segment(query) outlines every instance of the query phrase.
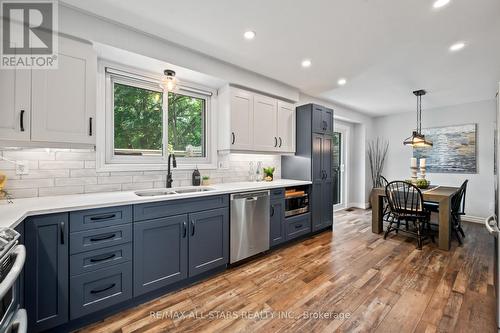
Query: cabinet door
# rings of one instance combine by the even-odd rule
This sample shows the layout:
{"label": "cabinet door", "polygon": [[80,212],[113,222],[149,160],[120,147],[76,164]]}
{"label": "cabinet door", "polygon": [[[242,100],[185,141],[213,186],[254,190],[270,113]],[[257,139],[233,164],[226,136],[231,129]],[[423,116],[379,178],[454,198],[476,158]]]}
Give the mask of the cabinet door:
{"label": "cabinet door", "polygon": [[326,135],[323,138],[323,143],[321,151],[321,161],[322,169],[324,173],[324,180],[332,181],[333,159],[332,161],[333,155],[332,156],[333,141],[333,137]]}
{"label": "cabinet door", "polygon": [[237,89],[232,89],[230,101],[231,135],[231,149],[252,150],[253,134],[253,94]]}
{"label": "cabinet door", "polygon": [[187,277],[187,248],[188,240],[187,229],[188,215],[179,215],[177,216],[163,218],[141,222],[134,224],[134,266],[133,270],[134,280],[134,296],[136,296],[152,291],[183,279]]}
{"label": "cabinet door", "polygon": [[0,71],[0,140],[30,141],[30,92],[31,70],[25,69],[5,69]]}
{"label": "cabinet door", "polygon": [[324,112],[324,108],[318,105],[313,104],[312,107],[312,130],[314,133],[318,133],[322,134],[325,133],[326,126],[325,125]]}
{"label": "cabinet door", "polygon": [[25,284],[25,304],[28,315],[30,330],[36,332],[53,328],[68,321],[68,281],[69,277],[68,258],[68,213],[61,213],[29,218],[25,224],[27,256],[25,271],[26,275]]}
{"label": "cabinet door", "polygon": [[321,229],[323,225],[322,216],[322,193],[324,173],[322,167],[323,143],[323,135],[313,133],[312,140],[312,183],[312,190],[310,203],[312,214],[312,230],[315,231]]}
{"label": "cabinet door", "polygon": [[323,121],[325,128],[325,134],[329,135],[333,135],[334,127],[333,111],[334,110],[325,108],[323,111]]}
{"label": "cabinet door", "polygon": [[256,151],[279,151],[278,144],[279,146],[277,130],[277,102],[275,99],[265,96],[256,94],[254,97],[253,124],[254,122],[253,139],[253,149]]}
{"label": "cabinet door", "polygon": [[318,228],[325,228],[333,224],[333,180],[325,180],[322,185],[321,206],[321,227]]}
{"label": "cabinet door", "polygon": [[279,244],[285,241],[285,225],[284,221],[285,215],[285,199],[280,199],[278,200],[274,200],[270,202],[270,246],[274,246]]}
{"label": "cabinet door", "polygon": [[277,127],[278,139],[279,143],[278,145],[279,151],[286,152],[295,152],[295,109],[294,105],[286,102],[278,101],[278,108]]}
{"label": "cabinet door", "polygon": [[97,70],[96,61],[96,55],[91,45],[60,37],[59,38],[58,69],[50,70],[34,70],[32,76],[32,117],[33,121],[32,132],[32,141],[38,141],[89,144],[95,144],[96,75]]}
{"label": "cabinet door", "polygon": [[227,208],[223,208],[189,214],[190,225],[189,230],[189,276],[191,277],[228,263],[229,253],[228,249],[229,241],[229,213]]}

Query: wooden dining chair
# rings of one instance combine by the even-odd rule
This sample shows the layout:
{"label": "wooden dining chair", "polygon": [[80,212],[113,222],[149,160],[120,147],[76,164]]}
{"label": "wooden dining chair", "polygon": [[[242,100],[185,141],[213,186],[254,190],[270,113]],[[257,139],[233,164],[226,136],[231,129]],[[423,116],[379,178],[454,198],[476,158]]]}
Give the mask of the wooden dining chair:
{"label": "wooden dining chair", "polygon": [[[424,208],[422,192],[413,184],[403,181],[393,181],[388,183],[385,189],[387,199],[393,220],[389,221],[389,225],[384,235],[384,239],[393,231],[402,231],[410,234],[416,237],[417,241],[417,248],[422,249],[423,242],[429,236],[434,243],[434,238],[430,229],[430,212]],[[406,229],[401,229],[401,221],[406,223]],[[411,222],[415,228],[409,230],[408,226]]]}
{"label": "wooden dining chair", "polygon": [[451,211],[452,229],[453,233],[456,237],[460,245],[462,245],[462,240],[460,236],[465,237],[465,234],[461,225],[461,216],[465,215],[465,200],[468,181],[469,180],[465,180],[456,194],[452,197],[451,202]]}

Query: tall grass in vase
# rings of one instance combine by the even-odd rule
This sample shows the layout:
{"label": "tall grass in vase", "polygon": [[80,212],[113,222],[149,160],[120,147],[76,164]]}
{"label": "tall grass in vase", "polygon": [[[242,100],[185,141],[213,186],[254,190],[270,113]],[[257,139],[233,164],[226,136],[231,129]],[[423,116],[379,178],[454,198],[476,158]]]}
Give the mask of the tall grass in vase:
{"label": "tall grass in vase", "polygon": [[377,188],[382,186],[381,184],[380,177],[382,174],[387,155],[389,145],[388,141],[377,138],[368,143],[368,155],[372,180],[372,184],[373,188]]}

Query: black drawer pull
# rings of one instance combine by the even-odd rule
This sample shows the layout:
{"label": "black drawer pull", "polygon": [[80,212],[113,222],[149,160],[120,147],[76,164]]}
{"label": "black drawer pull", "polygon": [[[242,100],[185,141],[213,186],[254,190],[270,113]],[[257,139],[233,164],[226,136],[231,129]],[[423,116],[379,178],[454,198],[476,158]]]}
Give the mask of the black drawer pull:
{"label": "black drawer pull", "polygon": [[304,225],[300,224],[298,224],[294,226],[296,227],[294,228],[298,229],[302,227]]}
{"label": "black drawer pull", "polygon": [[282,147],[282,139],[283,138],[279,137],[279,147]]}
{"label": "black drawer pull", "polygon": [[106,215],[91,217],[90,220],[95,221],[97,221],[109,219],[116,217],[116,214],[109,214],[107,215]]}
{"label": "black drawer pull", "polygon": [[112,233],[114,234],[107,235],[96,237],[91,238],[91,239],[89,240],[93,242],[106,240],[114,238],[116,235],[116,233]]}
{"label": "black drawer pull", "polygon": [[90,261],[90,262],[95,263],[95,262],[99,262],[111,259],[115,257],[117,255],[115,254],[111,254],[111,255],[96,257],[91,258]]}
{"label": "black drawer pull", "polygon": [[93,123],[93,119],[91,116],[89,119],[89,136],[92,136],[93,134],[93,126],[92,128]]}
{"label": "black drawer pull", "polygon": [[191,236],[194,236],[195,234],[195,221],[193,220],[191,221],[192,229]]}
{"label": "black drawer pull", "polygon": [[111,289],[116,286],[116,283],[113,283],[108,286],[100,289],[95,290],[91,290],[90,293],[93,294],[97,294],[108,290]]}
{"label": "black drawer pull", "polygon": [[273,204],[271,207],[271,212],[270,216],[273,217],[275,213],[275,209]]}

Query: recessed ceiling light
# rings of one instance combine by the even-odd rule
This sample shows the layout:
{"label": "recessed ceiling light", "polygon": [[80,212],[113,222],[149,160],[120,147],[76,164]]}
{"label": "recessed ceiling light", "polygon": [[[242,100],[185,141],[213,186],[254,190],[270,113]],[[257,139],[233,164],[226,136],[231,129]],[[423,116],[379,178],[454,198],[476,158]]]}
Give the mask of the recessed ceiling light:
{"label": "recessed ceiling light", "polygon": [[301,63],[302,67],[307,68],[311,66],[312,64],[311,60],[307,59],[303,60]]}
{"label": "recessed ceiling light", "polygon": [[454,44],[449,47],[449,50],[454,52],[455,51],[461,50],[461,49],[465,47],[465,43],[463,42],[458,42]]}
{"label": "recessed ceiling light", "polygon": [[254,31],[249,30],[244,33],[244,38],[248,40],[251,40],[255,38],[256,34]]}
{"label": "recessed ceiling light", "polygon": [[436,0],[433,5],[434,8],[440,8],[445,6],[451,1],[449,0]]}
{"label": "recessed ceiling light", "polygon": [[347,80],[345,78],[341,78],[337,81],[338,85],[342,85],[341,86],[346,84]]}

